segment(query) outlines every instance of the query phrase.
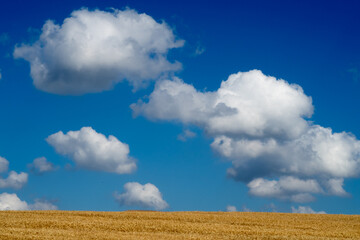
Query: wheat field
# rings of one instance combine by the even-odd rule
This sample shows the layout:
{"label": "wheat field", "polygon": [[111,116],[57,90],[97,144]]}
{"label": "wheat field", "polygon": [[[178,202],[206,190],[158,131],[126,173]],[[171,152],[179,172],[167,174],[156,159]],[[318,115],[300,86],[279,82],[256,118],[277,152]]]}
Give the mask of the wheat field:
{"label": "wheat field", "polygon": [[109,212],[54,211],[0,211],[0,239],[140,239],[250,239],[360,239],[360,215],[331,215],[271,213],[215,212],[163,212],[141,211]]}

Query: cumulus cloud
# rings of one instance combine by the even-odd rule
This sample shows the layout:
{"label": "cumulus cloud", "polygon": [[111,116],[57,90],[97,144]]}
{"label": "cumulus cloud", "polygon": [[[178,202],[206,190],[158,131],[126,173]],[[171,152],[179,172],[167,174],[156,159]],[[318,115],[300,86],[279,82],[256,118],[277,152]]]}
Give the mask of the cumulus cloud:
{"label": "cumulus cloud", "polygon": [[36,199],[34,204],[29,204],[25,201],[23,201],[15,194],[4,193],[0,194],[0,210],[57,210],[57,206],[56,206],[51,203],[46,201],[37,200]]}
{"label": "cumulus cloud", "polygon": [[133,10],[127,9],[123,11],[114,9],[110,12],[95,10],[81,9],[74,12],[59,25],[50,20],[46,21],[39,39],[32,45],[22,44],[14,49],[14,58],[22,58],[29,62],[34,85],[41,90],[52,93],[66,95],[77,95],[111,89],[117,83],[124,79],[128,80],[136,89],[147,85],[149,81],[156,80],[165,73],[178,70],[182,67],[179,62],[171,63],[167,58],[167,53],[171,49],[183,46],[184,41],[176,39],[170,27],[164,22],[158,23],[150,15],[140,14]]}
{"label": "cumulus cloud", "polygon": [[[28,179],[28,174],[23,172],[17,173],[14,171],[10,171],[7,177],[8,178],[2,178],[0,175],[0,188],[8,188],[19,189],[21,188],[27,183]],[[0,157],[0,173],[4,173],[8,171],[9,163],[10,162],[6,159],[2,157]]]}
{"label": "cumulus cloud", "polygon": [[129,182],[124,185],[124,192],[120,194],[116,193],[115,192],[114,196],[117,202],[122,206],[134,206],[148,208],[152,208],[158,210],[162,210],[169,207],[168,203],[162,199],[162,195],[158,188],[154,185],[150,183],[143,185],[139,183],[135,182]]}
{"label": "cumulus cloud", "polygon": [[27,183],[28,179],[28,174],[23,172],[19,173],[17,173],[14,171],[10,171],[8,177],[6,178],[0,178],[0,188],[8,188],[19,189],[21,188]]}
{"label": "cumulus cloud", "polygon": [[[263,166],[258,166],[260,170],[263,168],[272,168],[272,172],[297,174],[303,176],[311,176],[315,175],[326,176],[330,176],[335,178],[352,177],[358,176],[360,171],[360,154],[360,142],[351,134],[344,132],[334,134],[330,128],[325,128],[315,125],[309,127],[306,132],[297,138],[286,141],[281,141],[274,139],[256,139],[258,140],[242,139],[239,140],[223,136],[216,138],[212,145],[213,148],[222,155],[232,159],[235,168],[241,168],[241,165],[249,165],[243,163],[249,160],[254,163],[263,163]],[[277,168],[281,165],[281,169]]]}
{"label": "cumulus cloud", "polygon": [[0,210],[28,210],[28,205],[25,201],[21,201],[16,194],[15,194],[4,193],[0,194]]}
{"label": "cumulus cloud", "polygon": [[28,163],[28,167],[33,174],[40,175],[44,173],[49,172],[56,170],[56,168],[53,163],[49,162],[45,157],[40,157],[35,159],[34,159],[33,163],[29,164]]}
{"label": "cumulus cloud", "polygon": [[229,205],[226,207],[226,212],[236,212],[237,210],[237,208],[235,206]]}
{"label": "cumulus cloud", "polygon": [[320,194],[342,196],[348,195],[343,188],[343,178],[359,177],[360,173],[360,143],[353,134],[344,132],[333,133],[331,128],[326,128],[314,124],[307,119],[312,116],[313,110],[312,99],[304,93],[301,87],[273,77],[264,75],[261,71],[254,70],[230,75],[228,79],[222,82],[220,88],[215,91],[198,91],[191,85],[184,83],[181,79],[165,80],[157,83],[147,102],[141,100],[130,106],[133,110],[135,116],[142,115],[151,120],[170,121],[180,122],[186,125],[193,124],[203,129],[215,139],[211,145],[213,150],[225,159],[231,162],[233,166],[227,170],[228,176],[238,181],[245,182],[249,188],[249,193],[255,196],[275,198],[298,202],[307,202],[315,199],[314,194]]}
{"label": "cumulus cloud", "polygon": [[98,133],[90,127],[84,127],[77,131],[70,131],[65,134],[61,131],[58,132],[49,136],[46,140],[50,145],[54,147],[57,152],[68,157],[74,161],[78,167],[98,171],[113,172],[119,174],[123,174],[130,173],[136,170],[136,161],[128,155],[130,151],[128,145],[120,141],[115,137],[111,135],[107,137],[100,133]]}
{"label": "cumulus cloud", "polygon": [[179,79],[175,79],[174,81],[166,80],[158,82],[147,103],[140,101],[131,105],[135,115],[143,115],[152,120],[168,120],[179,121],[185,124],[194,124],[203,128],[209,133],[213,135],[223,134],[240,137],[242,136],[253,137],[273,137],[288,138],[300,135],[304,131],[306,130],[307,124],[303,117],[311,117],[313,110],[312,99],[304,94],[301,87],[294,84],[290,84],[283,80],[278,80],[273,77],[264,75],[261,71],[255,70],[247,72],[240,72],[236,74],[232,74],[227,80],[222,82],[220,87],[217,91],[211,92],[202,92],[198,91],[191,85],[185,83]]}
{"label": "cumulus cloud", "polygon": [[8,170],[9,163],[8,160],[2,157],[0,157],[0,173],[7,172]]}
{"label": "cumulus cloud", "polygon": [[312,209],[311,207],[307,206],[300,206],[296,209],[295,207],[291,207],[292,213],[297,213],[314,214],[326,214],[326,212],[322,211],[317,212]]}
{"label": "cumulus cloud", "polygon": [[324,192],[316,180],[303,180],[292,177],[281,177],[278,181],[274,180],[270,180],[259,178],[253,180],[247,184],[250,194],[255,196],[275,198],[282,199],[287,199],[296,202],[307,202],[315,200],[310,193],[320,193]]}
{"label": "cumulus cloud", "polygon": [[[358,177],[360,173],[360,142],[351,134],[343,132],[341,133],[332,133],[331,129],[318,126],[311,126],[306,133],[295,139],[284,141],[279,141],[274,139],[268,140],[254,140],[242,139],[238,140],[223,136],[215,138],[212,144],[213,149],[232,162],[233,167],[228,170],[228,176],[238,180],[246,182],[253,181],[257,183],[259,187],[264,184],[266,186],[272,185],[277,188],[271,188],[272,194],[265,195],[269,197],[275,197],[277,192],[282,188],[281,194],[276,198],[288,199],[293,201],[302,202],[314,200],[310,193],[316,193],[340,196],[344,196],[348,195],[343,188],[343,178]],[[293,176],[305,180],[292,183],[297,186],[299,190],[296,195],[289,191],[284,190],[282,183],[290,184],[282,179],[287,176]],[[304,181],[316,185],[321,186],[322,191],[308,191],[302,188]],[[267,181],[262,178],[266,177],[275,178],[280,176],[280,180]],[[254,184],[247,184],[250,188],[250,193],[260,196],[262,195],[254,192],[251,187]]]}

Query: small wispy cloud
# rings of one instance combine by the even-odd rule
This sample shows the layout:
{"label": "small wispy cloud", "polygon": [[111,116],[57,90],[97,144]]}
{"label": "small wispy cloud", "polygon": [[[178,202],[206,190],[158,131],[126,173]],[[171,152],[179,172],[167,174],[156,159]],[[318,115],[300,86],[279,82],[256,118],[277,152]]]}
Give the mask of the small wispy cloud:
{"label": "small wispy cloud", "polygon": [[252,212],[252,210],[244,205],[242,208],[242,211],[245,212]]}
{"label": "small wispy cloud", "polygon": [[235,206],[229,205],[226,207],[226,212],[236,212],[237,210],[237,208]]}
{"label": "small wispy cloud", "polygon": [[196,137],[196,133],[191,131],[187,129],[185,130],[180,134],[178,135],[177,139],[184,142],[188,140],[189,139],[194,138]]}
{"label": "small wispy cloud", "polygon": [[5,44],[9,43],[10,39],[10,37],[7,33],[4,33],[0,34],[0,44],[3,45],[7,45]]}
{"label": "small wispy cloud", "polygon": [[[236,206],[231,205],[227,205],[226,210],[226,212],[237,212],[238,210]],[[241,212],[239,211],[243,212],[252,212],[252,210],[247,207],[245,206],[247,205],[243,205],[241,209],[241,210],[238,211]]]}
{"label": "small wispy cloud", "polygon": [[9,164],[8,160],[2,157],[0,157],[0,173],[2,173],[8,171],[8,168]]}
{"label": "small wispy cloud", "polygon": [[296,208],[292,206],[291,208],[292,212],[292,213],[296,213],[313,214],[326,214],[326,212],[324,211],[318,211],[318,212],[313,210],[311,207],[307,206],[300,206],[297,208]]}
{"label": "small wispy cloud", "polygon": [[198,45],[196,49],[195,50],[195,56],[197,56],[201,55],[206,51],[205,47]]}
{"label": "small wispy cloud", "polygon": [[269,203],[271,204],[266,204],[263,206],[261,211],[268,212],[278,212],[277,206],[273,203]]}
{"label": "small wispy cloud", "polygon": [[58,167],[54,166],[54,164],[48,161],[47,160],[45,157],[41,157],[34,159],[34,161],[30,164],[28,164],[28,169],[29,167],[30,172],[36,175],[41,175],[47,172],[55,171]]}

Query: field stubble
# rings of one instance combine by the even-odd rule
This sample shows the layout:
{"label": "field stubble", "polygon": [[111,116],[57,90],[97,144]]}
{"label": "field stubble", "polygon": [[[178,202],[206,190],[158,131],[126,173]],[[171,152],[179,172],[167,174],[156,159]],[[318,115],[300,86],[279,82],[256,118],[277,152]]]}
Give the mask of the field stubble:
{"label": "field stubble", "polygon": [[250,239],[360,239],[360,215],[295,214],[280,213],[206,212],[163,212],[141,211],[109,212],[54,211],[0,211],[0,239],[140,239]]}

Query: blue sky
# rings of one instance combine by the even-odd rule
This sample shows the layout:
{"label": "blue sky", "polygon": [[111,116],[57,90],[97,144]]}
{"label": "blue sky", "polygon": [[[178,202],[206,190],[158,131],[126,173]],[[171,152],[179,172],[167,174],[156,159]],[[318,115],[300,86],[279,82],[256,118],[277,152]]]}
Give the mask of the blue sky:
{"label": "blue sky", "polygon": [[[329,213],[360,214],[360,154],[359,131],[360,113],[357,107],[360,103],[360,55],[359,4],[355,1],[338,2],[314,1],[238,1],[207,2],[203,1],[64,1],[57,3],[38,1],[11,1],[0,8],[0,155],[4,170],[0,172],[0,205],[20,209],[100,210],[152,209],[176,211],[218,211],[234,205],[239,210],[290,212],[302,206]],[[28,176],[14,182],[8,177],[13,170],[17,177],[23,172]],[[134,25],[128,23],[129,18],[141,22]],[[109,134],[117,138],[111,142]]]}

